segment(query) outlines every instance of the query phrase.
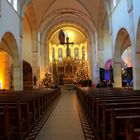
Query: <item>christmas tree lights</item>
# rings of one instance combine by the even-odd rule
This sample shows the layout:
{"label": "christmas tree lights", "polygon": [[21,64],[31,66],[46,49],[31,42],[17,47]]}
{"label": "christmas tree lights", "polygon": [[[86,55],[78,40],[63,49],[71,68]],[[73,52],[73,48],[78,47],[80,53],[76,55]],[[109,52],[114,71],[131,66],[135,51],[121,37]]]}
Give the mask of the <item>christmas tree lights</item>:
{"label": "christmas tree lights", "polygon": [[74,77],[73,81],[76,83],[77,83],[82,80],[88,80],[89,79],[88,72],[88,67],[86,63],[87,62],[83,62],[79,64],[76,71],[74,75]]}

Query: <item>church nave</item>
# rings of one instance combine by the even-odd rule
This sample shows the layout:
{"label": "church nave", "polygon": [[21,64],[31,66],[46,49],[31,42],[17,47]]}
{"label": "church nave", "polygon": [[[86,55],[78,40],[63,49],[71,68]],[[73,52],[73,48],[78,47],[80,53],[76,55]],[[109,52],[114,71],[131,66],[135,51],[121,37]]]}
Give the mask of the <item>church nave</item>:
{"label": "church nave", "polygon": [[40,131],[35,140],[84,140],[84,136],[81,125],[76,103],[76,99],[75,92],[74,90],[62,90],[61,96],[56,106],[46,122]]}

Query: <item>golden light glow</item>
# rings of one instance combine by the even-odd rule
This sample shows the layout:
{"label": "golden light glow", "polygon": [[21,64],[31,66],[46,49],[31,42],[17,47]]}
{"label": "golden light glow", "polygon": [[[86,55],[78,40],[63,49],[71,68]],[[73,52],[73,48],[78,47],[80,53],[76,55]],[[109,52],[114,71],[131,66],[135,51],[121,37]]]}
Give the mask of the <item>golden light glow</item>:
{"label": "golden light glow", "polygon": [[[64,45],[57,45],[59,46],[55,45],[51,45],[50,43],[49,52],[49,58],[51,63],[52,61],[52,47],[54,50],[54,54],[56,62],[58,61],[58,49],[61,48],[62,50],[62,57],[65,58],[66,58],[66,46]],[[75,49],[78,48],[79,56],[79,60],[82,60],[82,49],[84,45],[85,49],[85,60],[87,60],[87,43],[86,42],[84,43],[79,44],[81,45],[74,44],[76,45],[70,45],[69,47],[71,51],[71,56],[74,60],[75,56]]]}
{"label": "golden light glow", "polygon": [[9,57],[7,53],[5,52],[0,52],[0,61],[1,59],[0,64],[0,88],[3,89],[9,89],[9,82],[10,84],[9,79]]}
{"label": "golden light glow", "polygon": [[2,80],[0,80],[0,89],[2,89]]}
{"label": "golden light glow", "polygon": [[72,42],[75,40],[75,36],[74,32],[70,30],[67,30],[65,31],[66,37],[69,37],[69,41]]}
{"label": "golden light glow", "polygon": [[[87,40],[84,34],[79,30],[73,27],[66,27],[68,26],[64,27],[66,26],[62,27],[63,30],[65,34],[65,43],[66,41],[66,37],[69,37],[69,42],[71,43],[72,42],[75,44],[71,45],[71,44],[69,45],[70,53],[70,57],[71,55],[72,59],[75,59],[76,55],[75,54],[75,49],[79,48],[78,49],[78,60],[81,61],[82,61],[84,55],[84,61],[85,60],[87,60]],[[52,33],[52,36],[50,37],[49,44],[49,57],[50,63],[53,62],[54,59],[56,63],[59,62],[59,58],[60,58],[58,54],[59,53],[59,49],[61,49],[62,60],[65,60],[66,58],[67,45],[66,44],[62,45],[59,43],[58,34],[60,30],[60,29]],[[83,56],[83,47],[85,48],[84,54]]]}

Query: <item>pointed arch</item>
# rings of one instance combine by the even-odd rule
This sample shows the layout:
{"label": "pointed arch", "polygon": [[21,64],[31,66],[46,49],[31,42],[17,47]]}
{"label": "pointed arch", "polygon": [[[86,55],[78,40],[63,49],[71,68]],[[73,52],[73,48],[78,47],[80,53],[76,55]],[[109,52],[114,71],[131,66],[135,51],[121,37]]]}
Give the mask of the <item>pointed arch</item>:
{"label": "pointed arch", "polygon": [[129,47],[130,45],[131,47],[131,42],[130,37],[128,32],[125,28],[121,28],[118,33],[116,37],[115,44],[114,54],[115,58],[120,57],[125,49]]}
{"label": "pointed arch", "polygon": [[8,53],[8,55],[10,55],[13,61],[13,74],[12,72],[13,82],[12,80],[13,84],[14,90],[21,90],[22,88],[22,81],[21,68],[21,64],[20,59],[19,52],[16,40],[14,36],[11,32],[5,32],[5,34],[4,34],[0,43],[0,49],[1,49]]}
{"label": "pointed arch", "polygon": [[131,41],[130,36],[128,32],[125,28],[121,28],[118,32],[117,37],[116,35],[115,46],[114,50],[113,65],[114,81],[114,86],[117,87],[122,87],[122,75],[121,62],[121,58],[124,51],[126,49],[131,46]]}
{"label": "pointed arch", "polygon": [[32,89],[33,84],[33,80],[31,79],[33,79],[32,68],[30,64],[26,61],[23,61],[23,89]]}

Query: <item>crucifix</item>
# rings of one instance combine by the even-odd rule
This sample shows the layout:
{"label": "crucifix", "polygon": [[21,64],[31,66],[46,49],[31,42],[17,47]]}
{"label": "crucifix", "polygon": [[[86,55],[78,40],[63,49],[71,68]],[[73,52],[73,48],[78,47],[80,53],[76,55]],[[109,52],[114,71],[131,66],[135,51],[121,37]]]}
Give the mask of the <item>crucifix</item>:
{"label": "crucifix", "polygon": [[66,40],[66,42],[63,44],[66,44],[67,49],[66,47],[66,56],[67,58],[70,57],[70,52],[69,45],[72,44],[73,46],[74,43],[73,42],[69,42],[69,37],[67,35]]}
{"label": "crucifix", "polygon": [[66,49],[66,58],[70,57],[70,52],[69,45],[71,44],[75,44],[73,42],[69,42],[69,38],[70,37],[66,36],[66,43],[65,40],[65,35],[62,29],[61,29],[59,33],[59,36],[60,44],[64,45],[65,43],[67,48]]}

